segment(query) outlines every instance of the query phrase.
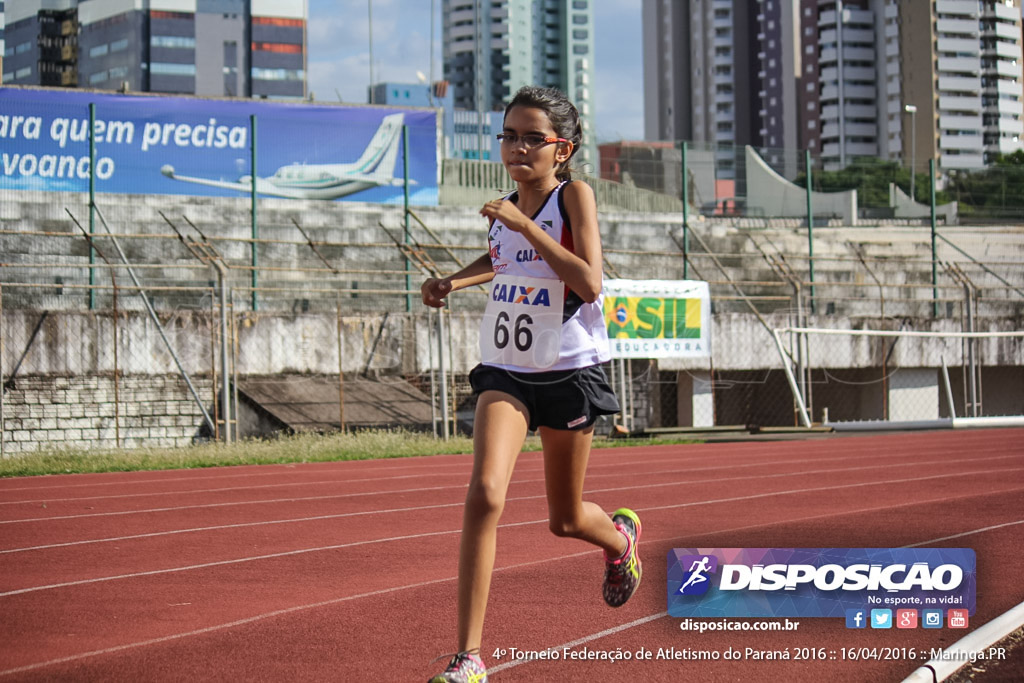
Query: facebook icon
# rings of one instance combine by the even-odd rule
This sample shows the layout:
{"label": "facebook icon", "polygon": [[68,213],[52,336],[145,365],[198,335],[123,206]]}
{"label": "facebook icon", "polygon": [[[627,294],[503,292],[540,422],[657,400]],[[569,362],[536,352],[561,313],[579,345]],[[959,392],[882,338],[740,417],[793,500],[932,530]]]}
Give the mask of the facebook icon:
{"label": "facebook icon", "polygon": [[846,628],[861,629],[866,628],[867,617],[866,616],[866,610],[862,609],[846,609]]}

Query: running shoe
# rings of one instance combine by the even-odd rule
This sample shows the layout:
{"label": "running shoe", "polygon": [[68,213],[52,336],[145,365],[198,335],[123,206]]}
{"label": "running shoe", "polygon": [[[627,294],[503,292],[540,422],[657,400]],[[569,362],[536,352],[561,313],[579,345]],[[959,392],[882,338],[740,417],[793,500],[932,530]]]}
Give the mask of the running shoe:
{"label": "running shoe", "polygon": [[486,683],[487,679],[486,667],[476,651],[458,653],[453,656],[444,672],[430,679],[429,683]]}
{"label": "running shoe", "polygon": [[626,508],[620,508],[613,513],[612,520],[617,529],[627,537],[627,548],[621,557],[612,559],[605,555],[606,569],[603,590],[603,595],[607,604],[612,607],[619,607],[626,603],[634,593],[639,585],[642,577],[642,566],[637,551],[638,541],[641,534],[641,523],[636,513]]}

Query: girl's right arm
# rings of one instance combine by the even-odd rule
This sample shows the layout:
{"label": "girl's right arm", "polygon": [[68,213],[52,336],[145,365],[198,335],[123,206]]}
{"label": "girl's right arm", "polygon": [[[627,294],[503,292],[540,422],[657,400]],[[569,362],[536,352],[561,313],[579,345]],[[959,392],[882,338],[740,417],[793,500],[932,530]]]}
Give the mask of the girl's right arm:
{"label": "girl's right arm", "polygon": [[494,273],[490,255],[486,252],[473,262],[452,275],[444,278],[429,278],[421,285],[421,291],[423,303],[428,306],[439,308],[444,306],[444,299],[449,293],[480,284],[486,283],[493,279]]}

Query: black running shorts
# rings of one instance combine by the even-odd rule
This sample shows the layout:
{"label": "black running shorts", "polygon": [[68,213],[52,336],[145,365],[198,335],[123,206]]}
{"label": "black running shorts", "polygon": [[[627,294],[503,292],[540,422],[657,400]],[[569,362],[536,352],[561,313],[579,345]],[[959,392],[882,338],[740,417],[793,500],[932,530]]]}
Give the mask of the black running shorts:
{"label": "black running shorts", "polygon": [[476,395],[492,390],[505,393],[520,401],[527,408],[530,431],[542,426],[563,430],[580,430],[591,426],[600,415],[613,414],[621,411],[616,397],[608,382],[602,366],[598,365],[572,370],[537,372],[517,372],[480,364],[471,371],[469,379]]}

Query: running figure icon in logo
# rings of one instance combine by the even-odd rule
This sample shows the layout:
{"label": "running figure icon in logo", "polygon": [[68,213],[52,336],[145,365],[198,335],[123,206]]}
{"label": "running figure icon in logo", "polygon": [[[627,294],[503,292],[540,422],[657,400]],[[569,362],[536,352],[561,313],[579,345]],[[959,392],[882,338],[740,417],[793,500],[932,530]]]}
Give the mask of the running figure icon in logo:
{"label": "running figure icon in logo", "polygon": [[698,595],[706,593],[710,585],[707,574],[717,571],[718,558],[713,555],[693,555],[682,558],[681,566],[689,565],[687,577],[677,592],[682,595]]}

